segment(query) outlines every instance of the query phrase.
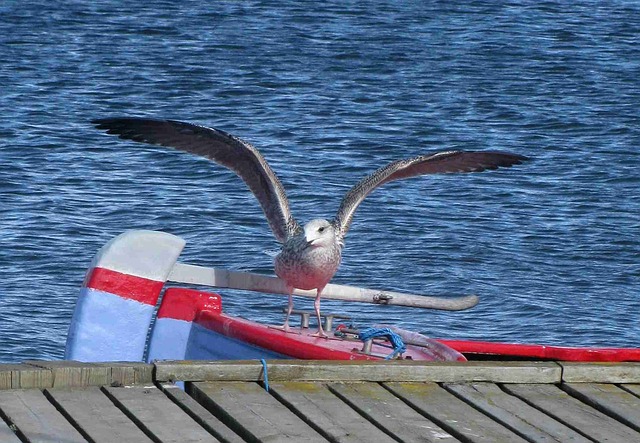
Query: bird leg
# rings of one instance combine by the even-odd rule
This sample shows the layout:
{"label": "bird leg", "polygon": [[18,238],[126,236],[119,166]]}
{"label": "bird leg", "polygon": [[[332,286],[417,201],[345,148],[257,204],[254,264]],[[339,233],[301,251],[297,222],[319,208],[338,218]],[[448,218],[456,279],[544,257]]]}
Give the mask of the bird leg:
{"label": "bird leg", "polygon": [[284,323],[281,329],[285,331],[285,332],[289,332],[290,328],[289,327],[289,320],[291,313],[293,309],[293,289],[295,289],[291,286],[287,286],[288,294],[288,305]]}
{"label": "bird leg", "polygon": [[318,323],[318,330],[313,336],[319,337],[328,338],[328,335],[324,332],[320,312],[320,299],[322,291],[325,287],[320,287],[322,288],[317,288],[317,294],[314,303],[315,312],[317,317]]}

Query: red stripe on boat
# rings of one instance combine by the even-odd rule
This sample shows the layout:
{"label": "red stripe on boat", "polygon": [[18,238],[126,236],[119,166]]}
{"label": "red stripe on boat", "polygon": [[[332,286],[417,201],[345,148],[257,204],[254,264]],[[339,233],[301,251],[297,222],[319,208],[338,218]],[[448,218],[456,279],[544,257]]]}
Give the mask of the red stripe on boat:
{"label": "red stripe on boat", "polygon": [[164,282],[149,279],[131,275],[99,267],[95,267],[88,273],[83,286],[93,289],[113,294],[128,299],[134,300],[145,304],[152,305],[156,305],[160,292],[164,286]]}
{"label": "red stripe on boat", "polygon": [[219,312],[222,310],[221,296],[217,294],[190,289],[178,288],[168,288],[165,292],[159,309],[157,315],[158,318],[168,318],[192,322],[199,311],[203,310]]}
{"label": "red stripe on boat", "polygon": [[224,314],[207,311],[199,311],[194,321],[205,328],[234,339],[298,359],[341,360],[380,360],[380,357],[359,353],[355,350],[362,347],[362,342],[349,342],[338,339],[328,339],[290,333],[286,333],[281,330],[240,318],[228,316]]}
{"label": "red stripe on boat", "polygon": [[640,348],[603,348],[569,347],[528,344],[499,343],[478,341],[452,340],[438,339],[438,341],[455,349],[469,357],[470,354],[503,356],[510,357],[518,357],[566,361],[589,362],[611,362],[640,361]]}

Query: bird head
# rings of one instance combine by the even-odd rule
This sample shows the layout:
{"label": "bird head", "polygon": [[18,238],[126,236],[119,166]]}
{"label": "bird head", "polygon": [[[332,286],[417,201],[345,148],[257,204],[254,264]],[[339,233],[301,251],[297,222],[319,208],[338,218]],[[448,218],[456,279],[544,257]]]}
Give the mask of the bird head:
{"label": "bird head", "polygon": [[304,229],[305,238],[309,246],[314,247],[325,247],[331,245],[335,240],[335,228],[328,220],[322,219],[315,219],[305,224]]}

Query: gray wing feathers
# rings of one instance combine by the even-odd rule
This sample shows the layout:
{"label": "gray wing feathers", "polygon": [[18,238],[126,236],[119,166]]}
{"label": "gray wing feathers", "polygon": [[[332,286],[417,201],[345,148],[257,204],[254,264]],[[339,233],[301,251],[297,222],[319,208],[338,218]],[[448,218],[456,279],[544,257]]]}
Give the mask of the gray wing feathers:
{"label": "gray wing feathers", "polygon": [[343,240],[349,229],[354,214],[359,204],[376,188],[391,181],[427,174],[479,172],[519,164],[525,161],[527,157],[510,153],[495,151],[445,151],[404,160],[395,161],[379,169],[355,185],[345,196],[342,201],[334,221],[340,240]]}
{"label": "gray wing feathers", "polygon": [[232,135],[220,130],[177,121],[140,118],[108,118],[92,120],[98,129],[103,129],[109,134],[115,134],[124,139],[169,147],[205,157],[234,171],[247,185],[259,201],[277,241],[283,242],[291,235],[301,228],[291,214],[287,198],[283,186],[260,152],[251,145]]}

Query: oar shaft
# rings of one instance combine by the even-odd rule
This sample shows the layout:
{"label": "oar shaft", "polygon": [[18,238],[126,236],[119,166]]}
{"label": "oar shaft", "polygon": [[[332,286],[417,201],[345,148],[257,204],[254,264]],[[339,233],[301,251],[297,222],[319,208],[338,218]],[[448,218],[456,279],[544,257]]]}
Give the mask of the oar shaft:
{"label": "oar shaft", "polygon": [[[197,266],[180,263],[176,263],[168,279],[170,281],[218,287],[288,295],[287,287],[284,281],[278,278],[258,274]],[[452,298],[444,298],[369,289],[333,284],[328,284],[322,292],[322,297],[328,299],[404,306],[444,310],[463,310],[475,306],[480,299],[474,295]],[[308,291],[295,289],[293,294],[299,296],[316,297],[315,291]]]}

